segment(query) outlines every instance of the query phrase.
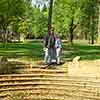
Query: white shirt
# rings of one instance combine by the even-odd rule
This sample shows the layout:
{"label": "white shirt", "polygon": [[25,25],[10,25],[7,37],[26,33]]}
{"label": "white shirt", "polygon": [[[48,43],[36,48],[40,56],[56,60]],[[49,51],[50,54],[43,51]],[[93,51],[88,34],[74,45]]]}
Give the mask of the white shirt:
{"label": "white shirt", "polygon": [[55,43],[55,48],[62,48],[61,38],[60,40],[60,38],[56,38]]}

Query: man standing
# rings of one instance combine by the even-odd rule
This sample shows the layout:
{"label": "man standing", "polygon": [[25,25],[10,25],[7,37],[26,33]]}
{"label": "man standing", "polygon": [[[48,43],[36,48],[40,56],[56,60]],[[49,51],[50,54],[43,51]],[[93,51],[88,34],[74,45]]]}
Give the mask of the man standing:
{"label": "man standing", "polygon": [[52,60],[53,52],[54,54],[55,43],[54,30],[55,29],[51,29],[51,32],[47,35],[44,37],[44,47],[45,55],[44,60],[45,64],[50,65]]}

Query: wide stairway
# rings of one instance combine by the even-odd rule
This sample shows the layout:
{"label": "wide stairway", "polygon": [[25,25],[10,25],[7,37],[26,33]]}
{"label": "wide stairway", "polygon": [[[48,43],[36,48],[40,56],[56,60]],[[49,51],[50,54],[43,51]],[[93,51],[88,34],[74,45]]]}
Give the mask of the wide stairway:
{"label": "wide stairway", "polygon": [[[100,81],[99,77],[98,79],[91,77],[74,77],[68,76],[67,71],[67,66],[62,67],[60,66],[55,66],[55,65],[48,68],[44,67],[44,65],[40,65],[24,64],[19,64],[13,63],[13,67],[14,65],[15,67],[12,72],[7,74],[7,70],[6,72],[1,73],[0,78],[0,100],[100,100]],[[10,71],[12,69],[11,67]]]}

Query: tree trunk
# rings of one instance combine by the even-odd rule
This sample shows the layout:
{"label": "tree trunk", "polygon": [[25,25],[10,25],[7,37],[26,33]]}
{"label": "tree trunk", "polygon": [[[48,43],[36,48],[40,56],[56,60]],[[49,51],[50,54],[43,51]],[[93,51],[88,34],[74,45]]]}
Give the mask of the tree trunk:
{"label": "tree trunk", "polygon": [[5,49],[7,45],[7,35],[6,31],[4,31],[3,35],[3,39],[4,47]]}
{"label": "tree trunk", "polygon": [[50,34],[50,32],[52,21],[52,14],[53,4],[53,0],[50,0],[50,3],[48,15],[48,34]]}
{"label": "tree trunk", "polygon": [[70,43],[73,44],[73,29],[74,31],[73,26],[73,18],[72,18],[70,26],[70,31],[69,29],[70,35]]}
{"label": "tree trunk", "polygon": [[70,43],[73,44],[73,29],[71,27],[70,32]]}
{"label": "tree trunk", "polygon": [[94,33],[92,33],[91,39],[92,37],[91,44],[94,44]]}
{"label": "tree trunk", "polygon": [[98,43],[100,46],[100,5],[99,7],[99,15],[98,26]]}
{"label": "tree trunk", "polygon": [[3,39],[4,45],[6,43],[6,39],[7,33],[6,32],[7,28],[5,26],[4,29]]}
{"label": "tree trunk", "polygon": [[94,15],[92,15],[90,20],[91,22],[90,21],[91,25],[91,44],[94,44]]}

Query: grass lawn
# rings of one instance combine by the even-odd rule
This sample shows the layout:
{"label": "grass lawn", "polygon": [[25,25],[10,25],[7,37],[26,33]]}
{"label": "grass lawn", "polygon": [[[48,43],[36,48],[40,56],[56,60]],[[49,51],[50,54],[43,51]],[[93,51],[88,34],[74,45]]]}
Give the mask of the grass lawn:
{"label": "grass lawn", "polygon": [[[0,43],[0,56],[6,56],[12,58],[20,58],[30,60],[30,59],[33,60],[43,60],[44,53],[43,49],[43,45],[42,42],[41,42],[33,41],[35,42],[31,42],[17,43],[8,43],[6,47],[5,48],[3,43]],[[76,43],[72,46],[67,43],[63,43],[62,58],[65,61],[69,61],[73,59],[74,57],[79,56],[81,57],[81,60],[91,60],[100,59],[100,46],[96,46],[96,45],[93,46],[81,43]]]}

